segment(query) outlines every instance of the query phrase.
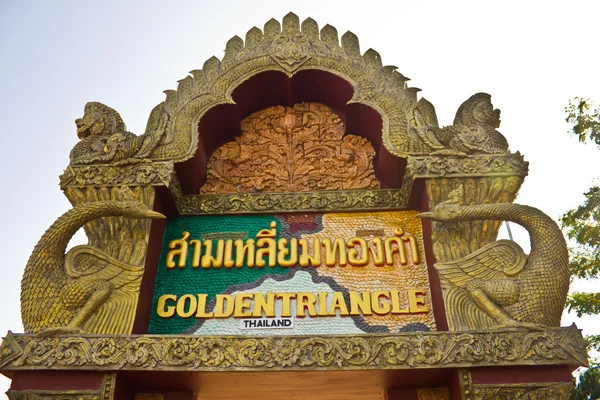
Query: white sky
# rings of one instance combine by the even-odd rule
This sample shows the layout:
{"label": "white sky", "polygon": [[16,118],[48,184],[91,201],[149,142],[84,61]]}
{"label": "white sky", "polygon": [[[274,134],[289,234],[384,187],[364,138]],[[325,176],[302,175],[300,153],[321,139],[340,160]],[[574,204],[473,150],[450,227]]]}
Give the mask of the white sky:
{"label": "white sky", "polygon": [[[359,37],[362,53],[371,47],[381,54],[384,65],[394,65],[435,105],[441,126],[451,124],[458,106],[475,92],[490,92],[495,107],[502,110],[500,131],[507,137],[512,151],[521,151],[530,163],[530,171],[516,202],[536,206],[554,218],[583,202],[583,194],[598,174],[598,149],[580,144],[568,134],[563,109],[573,96],[590,97],[600,102],[598,32],[599,1],[505,1],[501,2],[465,1],[239,1],[0,1],[0,115],[3,156],[0,160],[4,178],[0,208],[5,215],[0,230],[2,280],[0,284],[0,334],[22,331],[19,310],[19,284],[26,261],[39,237],[70,205],[58,187],[58,177],[68,163],[69,152],[77,141],[74,119],[81,116],[87,101],[100,101],[118,110],[131,132],[142,134],[151,109],[165,98],[161,91],[175,88],[188,71],[202,68],[204,61],[213,55],[221,58],[226,41],[236,34],[244,39],[246,31],[255,26],[260,28],[272,17],[280,21],[287,12],[293,11],[303,20],[310,16],[322,27],[328,23],[337,28],[340,37],[349,29]],[[586,334],[600,331],[600,319],[588,318],[578,322]],[[528,238],[519,230],[514,238],[527,250]],[[1,380],[0,390],[8,389],[8,380]],[[563,325],[571,324],[573,317],[564,317]],[[594,290],[594,284],[578,286]]]}

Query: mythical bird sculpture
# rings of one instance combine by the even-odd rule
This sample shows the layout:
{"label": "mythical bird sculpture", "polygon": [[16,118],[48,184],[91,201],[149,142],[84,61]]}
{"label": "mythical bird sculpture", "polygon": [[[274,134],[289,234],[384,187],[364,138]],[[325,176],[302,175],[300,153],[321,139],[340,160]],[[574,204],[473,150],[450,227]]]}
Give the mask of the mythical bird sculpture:
{"label": "mythical bird sculpture", "polygon": [[445,294],[447,311],[454,320],[455,330],[463,330],[493,328],[519,328],[540,329],[546,326],[559,326],[562,312],[568,291],[570,279],[567,247],[560,229],[552,219],[536,208],[515,204],[489,204],[462,206],[463,187],[461,186],[449,195],[450,200],[435,207],[433,211],[421,213],[416,216],[436,221],[453,223],[460,221],[485,220],[511,221],[523,226],[530,233],[531,251],[527,257],[519,245],[510,240],[499,240],[485,246],[462,259],[434,264],[440,275]]}
{"label": "mythical bird sculpture", "polygon": [[120,115],[113,109],[99,102],[90,102],[86,104],[83,117],[75,120],[78,136],[81,140],[75,145],[70,154],[71,165],[81,165],[103,163],[109,163],[122,164],[146,161],[151,152],[159,145],[165,133],[166,120],[161,120],[161,125],[157,129],[148,131],[142,135],[138,136],[130,132],[126,131],[126,127]]}
{"label": "mythical bird sculpture", "polygon": [[94,318],[105,331],[96,333],[120,333],[116,327],[106,325],[127,323],[126,319],[133,317],[125,315],[131,308],[131,303],[135,304],[135,299],[144,268],[121,262],[100,250],[91,246],[78,246],[72,249],[65,255],[67,245],[71,238],[84,224],[102,217],[120,216],[131,218],[165,218],[162,214],[149,210],[141,202],[129,200],[127,201],[100,201],[88,203],[75,207],[58,218],[44,234],[35,247],[26,266],[22,281],[21,300],[21,313],[25,332],[52,334],[79,332],[83,330],[83,326],[94,313],[101,313]]}
{"label": "mythical bird sculpture", "polygon": [[508,151],[508,143],[502,134],[496,130],[500,124],[500,110],[493,108],[490,95],[485,93],[477,93],[462,104],[457,111],[453,125],[439,128],[434,106],[423,97],[412,110],[410,116],[411,124],[421,139],[433,150],[432,154],[449,155],[456,155],[504,153]]}

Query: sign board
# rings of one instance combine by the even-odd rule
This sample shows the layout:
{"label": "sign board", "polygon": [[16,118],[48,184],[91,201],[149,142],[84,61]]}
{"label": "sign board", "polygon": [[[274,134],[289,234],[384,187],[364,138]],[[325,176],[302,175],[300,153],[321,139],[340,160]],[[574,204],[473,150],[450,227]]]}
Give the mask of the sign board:
{"label": "sign board", "polygon": [[415,217],[416,211],[215,216],[191,216],[168,219],[155,287],[149,333],[162,334],[234,335],[349,334],[420,331],[435,329],[422,238],[421,221]]}

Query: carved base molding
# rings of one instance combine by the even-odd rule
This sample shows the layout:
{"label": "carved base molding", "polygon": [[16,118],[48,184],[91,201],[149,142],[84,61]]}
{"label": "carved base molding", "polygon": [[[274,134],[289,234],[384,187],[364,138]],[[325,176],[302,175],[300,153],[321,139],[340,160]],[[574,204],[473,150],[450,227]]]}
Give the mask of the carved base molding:
{"label": "carved base molding", "polygon": [[168,186],[174,174],[174,162],[156,162],[146,161],[135,164],[119,165],[100,165],[78,166],[69,166],[60,177],[60,187],[64,190],[68,188],[127,186]]}
{"label": "carved base molding", "polygon": [[294,337],[267,337],[263,338],[195,336],[133,335],[126,336],[98,335],[66,336],[43,338],[25,334],[13,335],[10,331],[0,348],[0,371],[5,373],[20,370],[100,370],[104,371],[125,370],[215,371],[232,370],[340,370],[363,369],[460,368],[483,366],[540,365],[568,365],[574,368],[587,363],[586,342],[575,325],[567,328],[553,328],[543,332],[518,331],[462,332],[428,332],[393,334],[348,336]]}
{"label": "carved base molding", "polygon": [[498,399],[507,400],[530,399],[543,400],[567,400],[573,383],[528,383],[528,384],[474,385],[474,400],[494,400]]}
{"label": "carved base molding", "polygon": [[416,156],[407,158],[407,173],[417,178],[446,178],[489,177],[496,177],[519,176],[523,178],[528,175],[528,163],[519,152],[497,155],[444,156],[442,155]]}
{"label": "carved base molding", "polygon": [[499,399],[506,400],[531,399],[542,400],[567,400],[570,391],[573,386],[571,382],[559,383],[552,382],[546,383],[526,383],[512,384],[508,383],[496,384],[473,384],[470,369],[463,368],[459,370],[459,380],[462,400],[495,400]]}
{"label": "carved base molding", "polygon": [[267,193],[221,194],[183,195],[175,200],[181,215],[254,213],[275,212],[297,212],[340,211],[383,210],[405,208],[408,201],[409,192],[401,189],[382,189],[380,190],[359,190],[283,193]]}
{"label": "carved base molding", "polygon": [[103,400],[98,391],[65,390],[59,391],[48,391],[44,390],[32,391],[18,391],[10,390],[5,392],[10,400]]}

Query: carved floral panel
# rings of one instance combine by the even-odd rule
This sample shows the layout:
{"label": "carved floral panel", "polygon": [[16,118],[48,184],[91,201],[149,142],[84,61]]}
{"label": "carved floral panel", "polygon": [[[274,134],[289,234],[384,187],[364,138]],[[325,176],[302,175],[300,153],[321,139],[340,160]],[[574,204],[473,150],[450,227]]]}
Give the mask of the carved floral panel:
{"label": "carved floral panel", "polygon": [[268,108],[251,115],[241,122],[241,135],[220,147],[212,154],[208,163],[207,181],[199,192],[220,194],[235,193],[311,191],[380,188],[373,167],[374,150],[368,139],[352,134],[345,135],[344,122],[331,108],[318,103],[303,103],[289,107],[277,106]]}

